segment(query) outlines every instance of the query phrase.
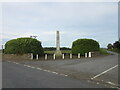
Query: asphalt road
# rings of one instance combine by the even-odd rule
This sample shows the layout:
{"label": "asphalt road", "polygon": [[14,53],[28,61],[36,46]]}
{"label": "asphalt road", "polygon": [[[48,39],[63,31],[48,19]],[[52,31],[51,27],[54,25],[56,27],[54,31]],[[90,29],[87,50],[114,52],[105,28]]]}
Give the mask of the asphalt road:
{"label": "asphalt road", "polygon": [[11,63],[9,60],[3,62],[3,87],[7,87],[18,88],[22,87],[29,88],[54,88],[66,88],[64,87],[71,88],[96,88],[94,87],[101,88],[99,87],[104,88],[102,87],[110,88],[117,87],[118,85],[118,54],[114,53],[113,54],[115,55],[110,55],[101,57],[89,58],[82,58],[75,60],[63,60],[45,61],[35,61],[37,60],[31,61],[19,62],[17,63],[12,61]]}
{"label": "asphalt road", "polygon": [[22,64],[17,64],[9,62],[3,62],[3,88],[94,88],[92,87],[100,88],[105,86],[95,84],[90,82],[82,81],[84,80],[79,80],[72,78],[62,75],[56,74],[50,72],[46,72],[42,70],[40,70],[36,68],[31,68],[26,66]]}

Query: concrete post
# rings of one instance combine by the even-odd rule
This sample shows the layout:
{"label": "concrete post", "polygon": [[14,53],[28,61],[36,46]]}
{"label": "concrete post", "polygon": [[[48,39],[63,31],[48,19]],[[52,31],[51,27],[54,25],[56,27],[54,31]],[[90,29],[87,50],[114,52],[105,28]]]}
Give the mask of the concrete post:
{"label": "concrete post", "polygon": [[2,46],[2,51],[4,48],[2,44]]}
{"label": "concrete post", "polygon": [[91,52],[89,52],[89,56],[87,57],[92,57]]}
{"label": "concrete post", "polygon": [[3,54],[3,50],[4,48],[2,44],[2,46],[2,52]]}
{"label": "concrete post", "polygon": [[38,55],[37,53],[36,57],[37,61],[39,59]]}
{"label": "concrete post", "polygon": [[33,60],[33,54],[31,52],[31,60]]}
{"label": "concrete post", "polygon": [[63,53],[62,56],[63,60],[65,58]]}
{"label": "concrete post", "polygon": [[85,58],[87,58],[87,53],[85,53]]}
{"label": "concrete post", "polygon": [[45,60],[47,60],[47,54],[45,54]]}
{"label": "concrete post", "polygon": [[78,53],[78,58],[80,58],[80,53]]}
{"label": "concrete post", "polygon": [[53,54],[53,58],[55,61],[55,54]]}
{"label": "concrete post", "polygon": [[70,59],[72,59],[72,54],[70,54]]}

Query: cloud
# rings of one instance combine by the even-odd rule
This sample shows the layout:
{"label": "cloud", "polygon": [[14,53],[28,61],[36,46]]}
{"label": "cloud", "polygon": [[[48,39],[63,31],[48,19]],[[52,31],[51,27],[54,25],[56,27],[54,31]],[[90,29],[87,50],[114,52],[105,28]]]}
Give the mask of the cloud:
{"label": "cloud", "polygon": [[0,2],[118,2],[120,0],[1,0]]}
{"label": "cloud", "polygon": [[[64,46],[70,46],[71,42],[77,39],[78,38],[91,38],[99,40],[103,47],[104,46],[109,42],[101,42],[104,40],[103,37],[109,39],[106,41],[110,41],[112,42],[117,39],[116,38],[117,28],[117,3],[110,3],[112,2],[106,3],[90,2],[84,3],[86,2],[78,3],[80,2],[74,3],[76,2],[72,3],[62,2],[61,3],[55,2],[50,2],[44,3],[46,2],[37,3],[33,2],[35,3],[4,3],[2,7],[3,9],[3,27],[4,25],[3,33],[4,39],[10,38],[8,39],[19,37],[28,37],[32,35],[38,36],[37,38],[42,41],[44,46],[50,46],[54,45],[55,47],[55,39],[56,31],[58,30],[60,31],[61,39],[61,45]],[[110,39],[110,34],[113,38],[111,41]],[[114,34],[113,36],[113,32],[115,32]]]}

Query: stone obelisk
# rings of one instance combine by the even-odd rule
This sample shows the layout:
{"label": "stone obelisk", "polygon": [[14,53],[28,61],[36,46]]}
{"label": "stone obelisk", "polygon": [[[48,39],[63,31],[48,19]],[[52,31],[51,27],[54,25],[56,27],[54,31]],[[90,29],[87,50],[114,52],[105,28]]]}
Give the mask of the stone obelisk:
{"label": "stone obelisk", "polygon": [[58,56],[62,55],[61,51],[60,50],[60,40],[59,31],[57,31],[56,34],[56,48],[55,55]]}

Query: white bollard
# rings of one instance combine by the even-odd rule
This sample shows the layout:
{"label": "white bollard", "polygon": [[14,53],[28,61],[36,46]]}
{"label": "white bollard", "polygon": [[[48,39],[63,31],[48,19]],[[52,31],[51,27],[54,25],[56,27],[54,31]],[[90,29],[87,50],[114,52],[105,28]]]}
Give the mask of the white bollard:
{"label": "white bollard", "polygon": [[87,58],[87,53],[85,53],[85,58]]}
{"label": "white bollard", "polygon": [[65,58],[63,53],[62,56],[63,60]]}
{"label": "white bollard", "polygon": [[33,54],[31,52],[31,60],[33,60]]}
{"label": "white bollard", "polygon": [[55,54],[53,54],[53,58],[55,61]]}
{"label": "white bollard", "polygon": [[78,58],[80,58],[80,53],[78,53]]}
{"label": "white bollard", "polygon": [[92,57],[91,52],[89,52],[89,56],[87,57]]}
{"label": "white bollard", "polygon": [[47,60],[47,54],[45,54],[45,60]]}
{"label": "white bollard", "polygon": [[38,58],[38,53],[36,56],[37,61],[39,57]]}
{"label": "white bollard", "polygon": [[72,59],[72,54],[70,54],[70,59]]}

